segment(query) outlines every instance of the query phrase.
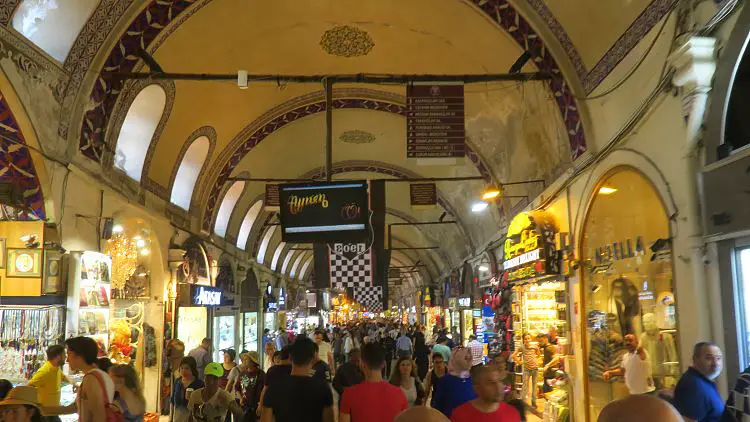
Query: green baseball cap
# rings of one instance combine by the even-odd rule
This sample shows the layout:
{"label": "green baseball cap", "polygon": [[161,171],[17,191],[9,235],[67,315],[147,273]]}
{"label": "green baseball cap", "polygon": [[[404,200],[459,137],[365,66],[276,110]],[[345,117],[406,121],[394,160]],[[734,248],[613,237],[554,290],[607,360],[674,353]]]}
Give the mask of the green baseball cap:
{"label": "green baseball cap", "polygon": [[222,377],[224,373],[224,369],[221,364],[214,362],[212,362],[207,364],[204,370],[204,375],[208,376],[209,375],[215,376],[218,377]]}

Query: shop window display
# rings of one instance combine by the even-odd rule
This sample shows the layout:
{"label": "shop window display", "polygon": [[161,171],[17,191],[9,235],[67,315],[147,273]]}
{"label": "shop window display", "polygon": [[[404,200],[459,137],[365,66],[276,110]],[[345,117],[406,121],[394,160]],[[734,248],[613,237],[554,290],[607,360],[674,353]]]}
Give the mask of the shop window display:
{"label": "shop window display", "polygon": [[623,337],[628,334],[635,335],[649,355],[652,375],[657,389],[673,388],[679,376],[679,359],[676,346],[678,331],[676,318],[671,245],[668,219],[661,200],[648,180],[635,170],[623,169],[612,174],[601,182],[592,201],[583,229],[581,247],[585,312],[585,346],[588,389],[588,411],[590,420],[596,420],[600,411],[608,403],[629,394],[622,377],[604,381],[603,372],[619,367],[622,357],[626,352]]}

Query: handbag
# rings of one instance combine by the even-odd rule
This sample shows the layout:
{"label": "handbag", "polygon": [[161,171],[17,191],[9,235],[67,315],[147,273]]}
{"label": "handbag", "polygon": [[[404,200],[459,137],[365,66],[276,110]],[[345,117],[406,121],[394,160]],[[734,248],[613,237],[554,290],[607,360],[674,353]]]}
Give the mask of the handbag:
{"label": "handbag", "polygon": [[100,375],[93,370],[93,375],[97,380],[99,384],[105,401],[104,405],[105,413],[105,419],[101,422],[124,422],[124,418],[121,410],[118,406],[111,402],[107,393],[106,387]]}

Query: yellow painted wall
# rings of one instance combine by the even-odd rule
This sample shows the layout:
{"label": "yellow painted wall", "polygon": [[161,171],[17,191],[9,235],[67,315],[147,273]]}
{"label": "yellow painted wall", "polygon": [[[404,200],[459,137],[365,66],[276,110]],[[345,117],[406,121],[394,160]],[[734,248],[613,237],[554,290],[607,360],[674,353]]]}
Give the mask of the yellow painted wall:
{"label": "yellow painted wall", "polygon": [[[39,221],[33,222],[14,222],[4,221],[0,223],[0,238],[6,239],[6,248],[26,248],[25,243],[19,239],[23,236],[32,234],[37,236],[41,245],[43,242],[43,222]],[[6,263],[5,268],[0,268],[0,296],[41,296],[41,278],[6,278],[7,258],[7,251],[3,251],[5,254],[4,260]],[[39,264],[44,267],[43,255]]]}

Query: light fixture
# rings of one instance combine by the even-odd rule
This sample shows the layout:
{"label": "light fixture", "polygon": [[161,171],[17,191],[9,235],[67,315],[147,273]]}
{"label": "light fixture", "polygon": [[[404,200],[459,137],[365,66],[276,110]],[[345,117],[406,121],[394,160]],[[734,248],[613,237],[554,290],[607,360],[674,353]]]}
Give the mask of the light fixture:
{"label": "light fixture", "polygon": [[115,233],[122,233],[124,230],[123,226],[118,224],[112,227],[112,232]]}
{"label": "light fixture", "polygon": [[484,272],[488,271],[489,269],[490,268],[486,265],[483,264],[478,267],[479,271]]}
{"label": "light fixture", "polygon": [[146,256],[150,254],[150,250],[146,248],[142,249],[141,248],[140,253],[141,255]]}
{"label": "light fixture", "polygon": [[603,186],[599,189],[598,193],[604,195],[608,195],[617,192],[617,189],[612,187],[604,186]]}
{"label": "light fixture", "polygon": [[139,248],[143,248],[145,245],[145,241],[141,239],[137,239],[139,240],[136,240],[136,246]]}
{"label": "light fixture", "polygon": [[500,196],[502,192],[502,191],[498,186],[494,185],[489,185],[485,190],[482,195],[481,199],[485,201],[491,200],[496,198]]}
{"label": "light fixture", "polygon": [[489,205],[487,202],[482,201],[478,201],[473,204],[472,203],[471,211],[475,213],[478,213],[483,211],[487,209]]}

